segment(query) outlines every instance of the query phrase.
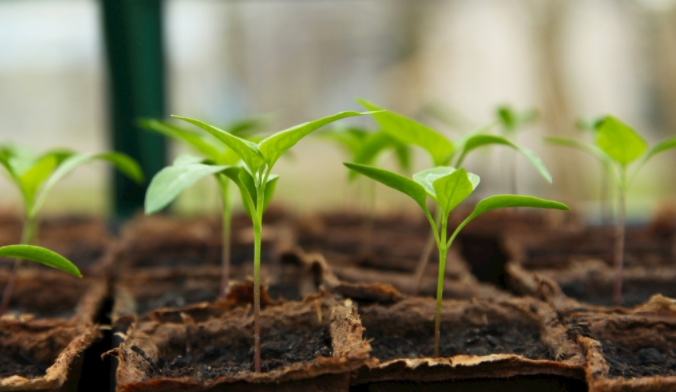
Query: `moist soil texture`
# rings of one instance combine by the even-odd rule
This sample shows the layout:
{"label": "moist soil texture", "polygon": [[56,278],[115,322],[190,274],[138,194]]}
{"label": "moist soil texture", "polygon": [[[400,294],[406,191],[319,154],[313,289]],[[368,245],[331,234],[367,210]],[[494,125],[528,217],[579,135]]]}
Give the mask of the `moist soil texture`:
{"label": "moist soil texture", "polygon": [[[236,345],[209,345],[209,336],[200,336],[199,330],[195,330],[190,342],[191,348],[186,346],[185,341],[171,341],[171,352],[183,352],[183,355],[169,358],[162,356],[158,359],[155,369],[155,376],[175,377],[188,376],[200,379],[213,379],[223,376],[230,377],[242,371],[254,372],[253,361],[253,345],[251,341],[243,341]],[[269,371],[298,362],[309,362],[319,356],[332,357],[331,338],[328,326],[321,330],[313,329],[302,329],[290,331],[272,330],[268,336],[262,336],[261,349],[262,371]],[[138,348],[131,348],[137,352]]]}
{"label": "moist soil texture", "polygon": [[676,376],[676,349],[667,347],[644,347],[632,350],[610,340],[602,340],[601,342],[604,357],[610,369],[608,374],[614,377],[633,378],[651,376]]}
{"label": "moist soil texture", "polygon": [[[478,326],[467,328],[441,328],[440,353],[441,357],[450,357],[463,354],[481,356],[493,354],[517,354],[532,359],[555,359],[549,349],[541,342],[539,329],[534,326],[530,326],[517,323],[492,323],[485,326]],[[422,335],[415,331],[411,334],[405,334],[401,336],[383,336],[367,327],[364,335],[367,340],[371,339],[372,355],[376,357],[381,361],[386,361],[401,358],[417,358],[433,356],[434,344],[433,328],[428,335]]]}
{"label": "moist soil texture", "polygon": [[183,307],[192,304],[211,301],[215,300],[218,295],[218,287],[211,288],[207,287],[192,289],[180,289],[172,290],[158,297],[145,299],[137,301],[136,306],[137,314],[141,315],[156,309],[168,307]]}
{"label": "moist soil texture", "polygon": [[24,353],[20,352],[13,354],[5,353],[5,347],[0,348],[0,378],[9,377],[13,375],[18,375],[29,379],[44,376],[46,368],[50,365],[45,366],[35,361]]}
{"label": "moist soil texture", "polygon": [[[156,247],[149,249],[136,249],[130,252],[129,256],[131,260],[130,267],[135,268],[172,268],[192,266],[216,266],[220,265],[221,259],[221,246],[204,244],[199,246],[187,246],[184,244],[176,244],[176,246],[165,245],[161,247]],[[231,251],[231,265],[236,266],[242,265],[247,262],[252,262],[254,256],[252,244],[233,244]],[[263,246],[261,255],[262,261],[271,260],[273,256],[271,249],[267,249]]]}
{"label": "moist soil texture", "polygon": [[[654,295],[659,293],[670,298],[676,298],[676,283],[669,281],[641,280],[627,280],[623,281],[622,306],[630,307],[642,304],[646,302]],[[560,283],[561,288],[566,295],[579,301],[598,306],[614,306],[612,295],[612,283],[602,285],[597,282],[591,282],[587,283],[582,281],[577,280],[565,283]]]}

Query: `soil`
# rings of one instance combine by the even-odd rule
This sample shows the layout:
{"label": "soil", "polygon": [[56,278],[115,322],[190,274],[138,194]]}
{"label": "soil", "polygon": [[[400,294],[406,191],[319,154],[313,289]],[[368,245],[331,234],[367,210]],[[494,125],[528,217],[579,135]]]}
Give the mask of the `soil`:
{"label": "soil", "polygon": [[27,378],[36,378],[45,375],[46,368],[50,365],[46,366],[37,362],[26,354],[22,352],[16,353],[12,355],[2,352],[0,352],[0,378],[9,377],[13,375],[18,375]]}
{"label": "soil", "polygon": [[[623,282],[622,306],[627,307],[631,307],[645,303],[654,295],[658,293],[671,298],[676,298],[676,284],[670,280],[661,281],[646,279],[625,279]],[[569,282],[559,284],[563,292],[570,297],[589,304],[601,306],[614,306],[612,295],[612,282],[603,282],[574,280]]]}
{"label": "soil", "polygon": [[[181,353],[177,356],[160,357],[157,362],[157,366],[160,371],[157,375],[174,377],[193,376],[199,379],[212,379],[222,376],[232,376],[243,370],[253,371],[253,349],[251,343],[247,340],[235,345],[211,345],[209,336],[201,336],[199,328],[192,332],[192,338],[190,344],[194,348],[188,352],[188,349],[183,341],[171,342],[171,353]],[[262,336],[261,350],[262,370],[268,371],[297,362],[305,362],[313,360],[318,356],[330,357],[332,353],[330,337],[328,326],[319,331],[315,329],[299,329],[291,331],[272,331],[266,336]]]}
{"label": "soil", "polygon": [[635,378],[649,376],[676,376],[676,349],[665,347],[652,347],[648,346],[632,350],[628,348],[609,340],[602,340],[603,354],[606,361],[610,368],[608,374],[614,377]]}

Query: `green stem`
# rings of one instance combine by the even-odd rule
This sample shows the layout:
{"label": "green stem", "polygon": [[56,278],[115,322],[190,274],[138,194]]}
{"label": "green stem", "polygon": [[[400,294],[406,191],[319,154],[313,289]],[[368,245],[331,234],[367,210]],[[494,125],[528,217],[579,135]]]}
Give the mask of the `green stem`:
{"label": "green stem", "polygon": [[438,236],[436,233],[438,232],[441,222],[442,214],[441,209],[437,208],[435,214],[434,225],[431,229],[427,239],[422,253],[417,265],[414,275],[412,295],[417,296],[420,290],[423,275],[430,258],[433,247]]}
{"label": "green stem", "polygon": [[232,218],[231,213],[231,198],[229,190],[229,180],[223,176],[218,175],[218,177],[221,188],[222,204],[222,261],[221,285],[220,295],[223,299],[227,293],[229,282],[231,258],[231,222]]}
{"label": "green stem", "polygon": [[259,183],[257,190],[256,213],[251,215],[254,222],[255,250],[254,248],[254,351],[254,364],[255,372],[261,372],[260,333],[260,271],[261,251],[262,225],[265,197],[265,188],[269,174],[269,170]]}
{"label": "green stem", "polygon": [[438,275],[437,294],[435,318],[434,345],[434,357],[439,357],[440,335],[441,309],[443,294],[443,288],[445,272],[446,257],[449,247],[445,244],[447,236],[447,228],[448,214],[442,213],[445,217],[444,219],[442,215],[440,242],[438,242],[439,256],[439,268]]}
{"label": "green stem", "polygon": [[624,254],[625,232],[626,195],[626,168],[622,167],[620,170],[620,183],[618,189],[618,215],[615,234],[615,249],[614,256],[615,278],[613,290],[613,302],[619,306],[622,302],[622,296],[623,264]]}
{"label": "green stem", "polygon": [[[6,313],[9,307],[10,301],[14,288],[16,279],[21,262],[21,259],[15,259],[14,262],[11,273],[3,293],[2,301],[0,304],[0,316]],[[22,230],[21,244],[28,245],[35,244],[38,230],[38,223],[36,217],[32,216],[27,216],[24,221],[24,224]]]}
{"label": "green stem", "polygon": [[366,255],[370,253],[373,236],[375,216],[375,181],[368,181],[366,196],[367,200],[367,216],[364,225],[363,229],[364,233],[362,240],[362,253]]}

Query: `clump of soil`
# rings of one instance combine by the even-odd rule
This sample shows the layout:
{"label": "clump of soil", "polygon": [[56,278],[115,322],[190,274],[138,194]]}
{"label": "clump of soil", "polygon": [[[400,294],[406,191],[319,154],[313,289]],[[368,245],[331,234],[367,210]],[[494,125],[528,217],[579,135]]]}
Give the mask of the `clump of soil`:
{"label": "clump of soil", "polygon": [[[215,345],[209,344],[209,336],[201,336],[197,330],[190,341],[193,350],[186,346],[184,342],[172,341],[172,351],[179,351],[183,350],[184,354],[173,358],[161,356],[158,360],[157,364],[159,371],[155,376],[179,377],[188,375],[200,379],[212,379],[223,376],[232,376],[241,371],[254,371],[253,362],[254,350],[250,340],[243,340],[233,345]],[[298,362],[308,362],[319,356],[331,357],[332,353],[331,344],[331,338],[328,326],[320,330],[314,329],[303,329],[288,331],[277,331],[273,334],[262,337],[261,349],[262,371],[269,371]]]}

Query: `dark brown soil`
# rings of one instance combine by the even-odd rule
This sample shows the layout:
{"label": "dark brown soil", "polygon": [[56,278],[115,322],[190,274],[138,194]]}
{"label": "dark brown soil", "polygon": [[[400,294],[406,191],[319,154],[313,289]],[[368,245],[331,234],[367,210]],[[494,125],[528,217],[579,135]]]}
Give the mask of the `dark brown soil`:
{"label": "dark brown soil", "polygon": [[511,392],[515,391],[524,392],[540,392],[544,391],[551,392],[583,392],[588,390],[586,383],[582,380],[578,380],[559,376],[545,375],[536,375],[534,376],[520,376],[507,378],[491,379],[458,379],[443,381],[419,383],[412,381],[391,381],[357,385],[350,388],[350,392],[408,392],[412,391],[421,392],[445,392],[449,391],[460,392]]}
{"label": "dark brown soil", "polygon": [[610,368],[608,375],[616,377],[632,378],[650,376],[676,376],[676,348],[672,347],[644,347],[632,350],[609,340],[602,340],[603,354],[606,361]]}
{"label": "dark brown soil", "polygon": [[168,307],[183,307],[187,305],[215,300],[218,296],[219,287],[214,287],[192,288],[187,289],[178,287],[174,290],[168,291],[164,294],[158,297],[141,299],[137,301],[136,306],[137,314],[142,315],[152,310]]}
{"label": "dark brown soil", "polygon": [[[198,245],[195,244],[189,245],[177,243],[178,244],[162,244],[162,246],[130,250],[129,254],[122,256],[127,259],[128,265],[132,268],[170,268],[196,266],[216,266],[220,265],[221,259],[221,248],[220,244],[212,244],[206,243]],[[253,261],[254,253],[253,244],[233,244],[231,251],[231,265],[238,266]],[[263,246],[261,258],[263,262],[273,259],[272,250]]]}
{"label": "dark brown soil", "polygon": [[[453,328],[449,326],[441,326],[440,354],[443,358],[462,354],[482,356],[493,354],[517,354],[532,359],[554,359],[546,346],[541,342],[539,329],[532,326],[526,326],[515,323],[507,324],[493,323],[486,326],[471,328]],[[417,358],[433,356],[434,345],[433,326],[429,328],[430,333],[426,335],[416,333],[406,334],[402,336],[380,336],[375,328],[370,328],[366,325],[365,339],[371,339],[372,355],[382,361],[386,361],[399,358]]]}
{"label": "dark brown soil", "polygon": [[[654,295],[659,293],[667,297],[676,298],[676,284],[672,281],[660,281],[644,279],[636,279],[628,280],[626,278],[623,284],[622,306],[631,307],[645,303]],[[614,305],[612,294],[612,283],[603,283],[592,281],[586,282],[577,280],[565,283],[560,283],[561,288],[566,295],[585,303],[601,306],[610,306]]]}
{"label": "dark brown soil", "polygon": [[[253,349],[250,340],[243,341],[236,345],[211,345],[209,336],[202,336],[198,327],[192,332],[191,348],[187,347],[184,341],[178,341],[172,342],[168,350],[179,355],[159,357],[155,376],[165,376],[178,377],[188,375],[200,380],[216,378],[222,376],[232,376],[243,370],[253,371]],[[321,330],[303,328],[291,331],[273,331],[269,334],[262,337],[261,349],[262,371],[268,371],[297,362],[305,362],[313,360],[318,356],[332,356],[331,337],[327,326]]]}
{"label": "dark brown soil", "polygon": [[19,375],[30,379],[42,376],[45,374],[46,369],[50,365],[44,365],[31,358],[25,353],[21,352],[13,353],[4,353],[4,346],[0,352],[0,378],[8,377],[14,375]]}

